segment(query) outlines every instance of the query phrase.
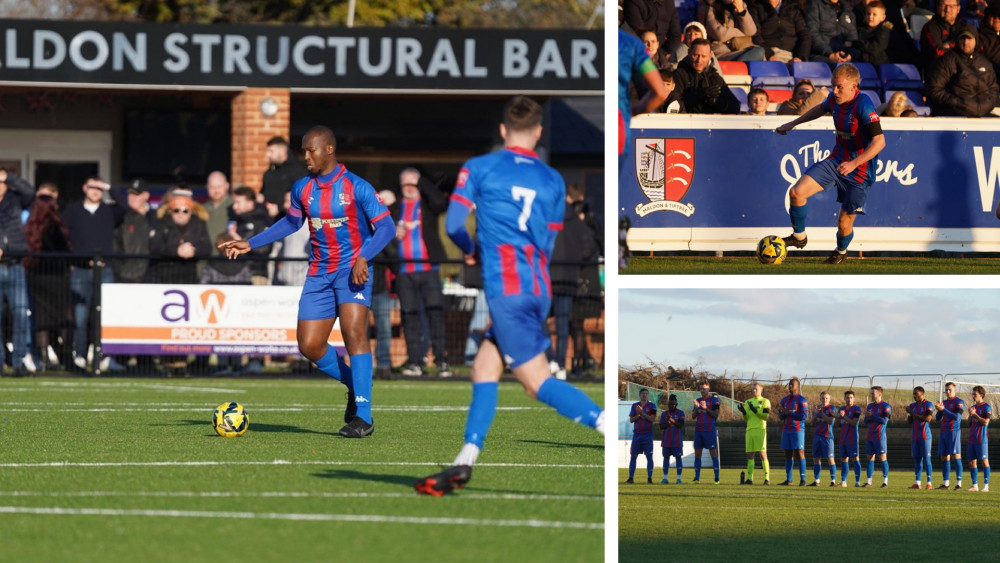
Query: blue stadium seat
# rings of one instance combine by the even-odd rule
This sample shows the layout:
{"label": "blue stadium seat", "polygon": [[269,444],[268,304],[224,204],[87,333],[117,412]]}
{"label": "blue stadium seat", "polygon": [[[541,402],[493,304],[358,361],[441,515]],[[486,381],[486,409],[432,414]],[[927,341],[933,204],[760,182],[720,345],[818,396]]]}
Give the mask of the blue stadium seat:
{"label": "blue stadium seat", "polygon": [[732,88],[731,86],[730,90],[734,95],[740,103],[740,110],[742,114],[748,111],[748,93],[741,88]]}
{"label": "blue stadium seat", "polygon": [[879,69],[881,79],[885,91],[894,90],[921,90],[924,86],[918,70],[913,64],[901,64],[887,63],[881,65]]}
{"label": "blue stadium seat", "polygon": [[753,77],[753,86],[776,87],[792,87],[794,83],[793,77],[789,74],[787,66],[784,63],[776,61],[749,61],[747,64],[751,77]]}
{"label": "blue stadium seat", "polygon": [[[924,101],[923,96],[919,91],[907,90],[898,90],[903,92],[907,96],[909,103],[920,116],[928,116],[932,113],[929,107]],[[886,90],[885,95],[885,101],[888,102],[897,90]]]}
{"label": "blue stadium seat", "polygon": [[853,62],[852,64],[858,69],[861,77],[860,86],[862,89],[869,90],[882,90],[883,85],[879,77],[875,66],[870,63],[864,62]]}
{"label": "blue stadium seat", "polygon": [[882,101],[878,92],[874,90],[861,90],[861,93],[867,95],[872,101],[876,107],[880,105]]}
{"label": "blue stadium seat", "polygon": [[811,80],[815,87],[831,86],[832,74],[828,64],[821,62],[791,62],[793,78],[797,82],[802,79],[807,79]]}

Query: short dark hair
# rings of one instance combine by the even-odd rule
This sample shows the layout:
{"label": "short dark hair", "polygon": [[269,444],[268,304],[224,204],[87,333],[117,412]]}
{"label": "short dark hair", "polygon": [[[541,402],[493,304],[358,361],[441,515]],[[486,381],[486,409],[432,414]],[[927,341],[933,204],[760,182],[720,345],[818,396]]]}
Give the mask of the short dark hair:
{"label": "short dark hair", "polygon": [[949,387],[955,387],[957,388],[956,384],[953,382],[948,382],[945,384],[945,388]]}
{"label": "short dark hair", "polygon": [[305,133],[304,137],[315,135],[326,139],[335,149],[337,145],[334,132],[328,127],[321,125],[317,125],[312,127]]}
{"label": "short dark hair", "polygon": [[99,181],[100,182],[104,182],[104,180],[101,176],[96,174],[91,174],[93,175],[88,175],[85,180],[84,183],[85,184],[93,180]]}
{"label": "short dark hair", "polygon": [[649,389],[647,388],[641,388],[639,392],[640,396],[643,393],[649,393]]}
{"label": "short dark hair", "polygon": [[673,68],[668,65],[668,66],[658,69],[661,80],[665,82],[669,81],[672,82],[674,81],[674,72]]}
{"label": "short dark hair", "polygon": [[37,189],[39,190],[44,189],[48,189],[55,192],[55,193],[59,193],[58,185],[55,182],[47,181],[40,184]]}
{"label": "short dark hair", "polygon": [[798,89],[802,86],[808,85],[815,90],[815,86],[813,82],[808,78],[802,78],[796,82],[793,88],[793,92],[797,92]]}
{"label": "short dark hair", "polygon": [[916,110],[915,110],[911,108],[906,108],[908,109],[904,109],[900,114],[900,117],[919,117],[919,115]]}
{"label": "short dark hair", "polygon": [[288,147],[289,143],[284,137],[280,136],[274,136],[268,140],[266,144],[268,147],[276,145],[280,145]]}
{"label": "short dark hair", "polygon": [[923,387],[921,386],[916,386],[914,389],[914,391],[918,391],[921,393],[925,393],[925,391]]}
{"label": "short dark hair", "polygon": [[695,47],[699,45],[705,45],[711,47],[711,43],[708,39],[704,38],[699,38],[692,41],[690,48],[690,52],[693,52]]}
{"label": "short dark hair", "polygon": [[985,397],[986,393],[985,389],[982,385],[978,385],[973,387],[972,391],[974,392],[972,393],[978,394],[984,397]]}
{"label": "short dark hair", "polygon": [[579,199],[585,197],[585,188],[581,184],[577,183],[569,183],[566,189],[567,195],[575,199]]}
{"label": "short dark hair", "polygon": [[252,202],[256,204],[257,192],[252,188],[245,186],[238,186],[233,192],[233,196],[240,196],[246,198]]}
{"label": "short dark hair", "polygon": [[541,125],[543,114],[542,107],[535,101],[525,96],[518,96],[512,98],[505,104],[503,112],[503,122],[509,131],[522,131],[529,130]]}
{"label": "short dark hair", "polygon": [[884,12],[886,11],[886,7],[884,3],[879,0],[873,0],[866,5],[865,8],[866,11],[873,8],[880,9]]}
{"label": "short dark hair", "polygon": [[769,95],[767,91],[762,88],[758,87],[754,87],[749,91],[748,95],[748,99],[753,99],[754,96],[762,94],[769,102]]}
{"label": "short dark hair", "polygon": [[880,386],[872,386],[870,389],[870,390],[875,391],[877,391],[881,393],[883,392],[883,388]]}
{"label": "short dark hair", "polygon": [[853,396],[855,396],[855,392],[852,390],[848,390],[844,392],[844,396],[847,397],[848,395]]}

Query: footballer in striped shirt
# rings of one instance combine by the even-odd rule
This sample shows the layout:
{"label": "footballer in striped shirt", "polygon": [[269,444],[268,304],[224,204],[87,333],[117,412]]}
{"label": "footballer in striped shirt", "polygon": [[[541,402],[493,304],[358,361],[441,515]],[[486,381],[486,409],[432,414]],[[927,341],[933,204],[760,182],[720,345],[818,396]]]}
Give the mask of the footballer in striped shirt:
{"label": "footballer in striped shirt", "polygon": [[868,425],[866,451],[868,456],[867,481],[863,487],[870,487],[875,465],[875,458],[878,457],[882,464],[883,480],[881,488],[888,488],[889,466],[886,455],[887,450],[886,435],[886,427],[891,417],[891,405],[887,402],[882,401],[883,388],[879,386],[873,386],[870,390],[871,401],[866,409],[865,423]]}
{"label": "footballer in striped shirt", "polygon": [[965,407],[965,403],[962,399],[957,397],[957,389],[955,383],[949,381],[945,386],[946,399],[935,403],[936,412],[935,417],[941,423],[938,449],[938,453],[942,461],[942,468],[943,484],[938,489],[950,489],[950,472],[953,461],[956,472],[957,482],[955,490],[961,490],[963,468],[961,458],[961,420]]}
{"label": "footballer in striped shirt", "polygon": [[668,474],[670,466],[670,457],[674,457],[676,462],[676,484],[682,484],[683,456],[683,432],[685,420],[685,413],[677,408],[677,395],[670,394],[667,407],[661,415],[659,425],[664,432],[661,443],[663,458],[663,478],[660,484],[668,484]]}
{"label": "footballer in striped shirt", "polygon": [[838,414],[841,424],[839,454],[841,459],[841,487],[847,487],[848,462],[853,462],[855,478],[855,487],[860,487],[861,467],[859,456],[859,439],[858,426],[861,418],[862,410],[860,406],[855,404],[856,397],[853,391],[849,390],[844,393],[845,406],[840,408]]}
{"label": "footballer in striped shirt", "polygon": [[804,450],[804,443],[805,439],[804,426],[809,414],[809,407],[806,398],[800,394],[800,380],[794,376],[788,383],[789,394],[780,401],[778,409],[779,417],[783,424],[783,431],[781,441],[781,447],[785,452],[786,481],[778,485],[788,486],[792,485],[792,478],[793,458],[798,461],[800,477],[800,486],[805,486],[806,464]]}
{"label": "footballer in striped shirt", "polygon": [[815,414],[816,427],[812,449],[814,461],[813,470],[815,481],[808,486],[818,486],[820,482],[821,463],[824,458],[828,461],[831,488],[836,486],[836,471],[833,424],[836,422],[838,409],[831,404],[831,396],[826,390],[819,395],[822,402]]}
{"label": "footballer in striped shirt", "polygon": [[[989,488],[990,472],[988,457],[988,438],[987,429],[992,413],[992,408],[985,400],[985,388],[977,385],[973,389],[973,405],[969,411],[970,426],[967,450],[970,461],[970,469],[972,485],[968,490],[988,492]],[[982,489],[978,488],[978,465],[981,461],[984,471],[984,481]]]}
{"label": "footballer in striped shirt", "polygon": [[914,489],[921,489],[921,471],[925,472],[927,480],[926,489],[932,489],[932,466],[931,462],[932,440],[930,422],[933,417],[933,404],[924,398],[925,391],[922,386],[916,386],[913,391],[914,402],[906,407],[907,417],[907,422],[911,424],[911,454],[915,461],[915,483],[909,488]]}
{"label": "footballer in striped shirt", "polygon": [[716,421],[720,413],[721,402],[718,397],[711,394],[709,382],[705,382],[700,385],[701,396],[695,400],[691,415],[696,421],[694,441],[695,459],[694,463],[695,477],[693,484],[699,484],[702,464],[701,458],[703,449],[708,449],[712,460],[715,480],[714,484],[719,484],[719,474],[720,468],[718,454],[718,439]]}

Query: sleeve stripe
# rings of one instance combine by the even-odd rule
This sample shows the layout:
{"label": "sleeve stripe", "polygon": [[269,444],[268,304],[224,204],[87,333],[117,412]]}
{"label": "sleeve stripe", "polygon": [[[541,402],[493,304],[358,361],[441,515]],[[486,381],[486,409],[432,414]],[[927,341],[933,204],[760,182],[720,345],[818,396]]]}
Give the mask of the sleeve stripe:
{"label": "sleeve stripe", "polygon": [[291,205],[285,214],[290,215],[294,217],[301,217],[302,213],[301,209],[292,205],[292,207]]}
{"label": "sleeve stripe", "polygon": [[473,207],[473,203],[469,200],[457,194],[452,194],[450,200],[461,204],[471,209]]}
{"label": "sleeve stripe", "polygon": [[380,214],[376,217],[371,220],[372,223],[378,222],[381,219],[387,216],[390,212],[387,210]]}
{"label": "sleeve stripe", "polygon": [[562,231],[563,229],[563,223],[559,222],[561,223],[549,223],[548,226],[549,230],[558,231]]}

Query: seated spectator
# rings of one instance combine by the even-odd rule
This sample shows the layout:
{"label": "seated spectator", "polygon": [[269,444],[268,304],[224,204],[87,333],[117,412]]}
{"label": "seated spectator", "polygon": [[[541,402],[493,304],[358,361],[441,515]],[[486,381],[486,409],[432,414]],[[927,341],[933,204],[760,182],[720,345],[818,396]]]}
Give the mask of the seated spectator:
{"label": "seated spectator", "polygon": [[825,62],[833,66],[840,63],[856,60],[859,54],[854,45],[858,38],[858,33],[854,13],[839,0],[808,0],[806,11],[806,23],[811,32],[811,60],[818,62]]}
{"label": "seated spectator", "polygon": [[712,57],[710,42],[706,39],[697,39],[692,42],[690,55],[680,62],[674,76],[677,90],[687,112],[697,113],[739,114],[740,104],[732,93],[722,77],[710,64]]}
{"label": "seated spectator", "polygon": [[766,60],[788,63],[808,60],[811,50],[811,36],[802,11],[798,3],[793,1],[784,3],[780,0],[758,0],[751,5],[750,10],[757,28],[757,33],[753,38],[754,44],[764,47]]}
{"label": "seated spectator", "polygon": [[887,117],[900,117],[906,110],[913,110],[909,103],[909,99],[905,92],[899,91],[894,93],[890,99],[885,103],[882,104],[876,109],[880,116]]}
{"label": "seated spectator", "polygon": [[769,103],[769,96],[767,92],[760,88],[752,88],[748,95],[748,108],[747,115],[757,115],[762,116],[766,114]]}
{"label": "seated spectator", "polygon": [[706,11],[706,25],[709,39],[713,41],[712,48],[714,54],[718,60],[730,60],[747,61],[764,59],[764,48],[753,44],[753,36],[757,31],[756,25],[748,10],[744,0],[718,0],[710,5]]}
{"label": "seated spectator", "polygon": [[819,104],[829,96],[829,91],[826,87],[816,90],[811,80],[807,79],[800,79],[795,85],[793,89],[793,96],[780,105],[777,112],[778,115],[801,115],[813,107]]}
{"label": "seated spectator", "polygon": [[[678,48],[675,54],[674,60],[681,61],[689,55],[691,43],[695,40],[700,39],[707,39],[707,32],[705,26],[698,22],[692,21],[686,25],[684,29],[683,42]],[[711,66],[721,75],[722,73],[721,68],[713,53],[712,57]]]}
{"label": "seated spectator", "polygon": [[1000,2],[995,2],[987,6],[985,10],[985,14],[979,28],[979,44],[983,53],[993,64],[995,74],[1000,75]]}
{"label": "seated spectator", "polygon": [[649,54],[651,60],[658,69],[670,64],[668,60],[669,57],[662,54],[659,49],[659,42],[655,31],[647,30],[643,30],[638,33],[638,36],[646,47],[647,54]]}
{"label": "seated spectator", "polygon": [[955,47],[934,60],[926,75],[925,88],[933,116],[954,116],[981,117],[989,114],[997,104],[997,96],[1000,91],[992,65],[987,57],[976,50],[977,37],[974,31],[965,30],[958,35]]}
{"label": "seated spectator", "polygon": [[865,7],[865,16],[858,28],[858,40],[855,44],[859,53],[858,61],[867,62],[877,66],[886,63],[890,62],[888,51],[893,27],[892,23],[886,20],[886,7],[880,0],[873,0]]}
{"label": "seated spectator", "polygon": [[958,18],[960,7],[959,0],[937,0],[936,14],[924,26],[921,32],[920,47],[923,68],[925,72],[930,68],[933,61],[956,47],[957,38],[966,30],[975,34],[975,28],[970,24]]}
{"label": "seated spectator", "polygon": [[161,206],[157,212],[159,221],[150,241],[150,254],[159,258],[153,262],[151,270],[153,279],[160,283],[176,284],[185,283],[193,284],[198,283],[197,259],[209,256],[211,252],[211,241],[208,235],[206,224],[208,213],[201,205],[193,201],[190,190],[175,189],[166,200],[166,204]]}
{"label": "seated spectator", "polygon": [[624,4],[624,22],[633,30],[651,30],[656,33],[662,58],[661,62],[665,63],[680,60],[671,56],[681,42],[681,35],[680,20],[673,0],[627,0]]}
{"label": "seated spectator", "polygon": [[662,113],[685,113],[680,97],[680,93],[676,89],[676,84],[674,80],[674,71],[669,67],[659,69],[659,73],[667,93],[667,97],[663,104],[658,108],[657,112]]}
{"label": "seated spectator", "polygon": [[[271,223],[269,215],[264,205],[258,205],[258,193],[250,187],[241,186],[234,190],[232,207],[235,224],[229,231],[235,240],[246,240],[264,231]],[[267,263],[264,259],[270,254],[272,245],[268,244],[251,250],[249,254],[253,257],[262,258],[258,260],[250,260],[250,266],[253,285],[268,285]]]}

